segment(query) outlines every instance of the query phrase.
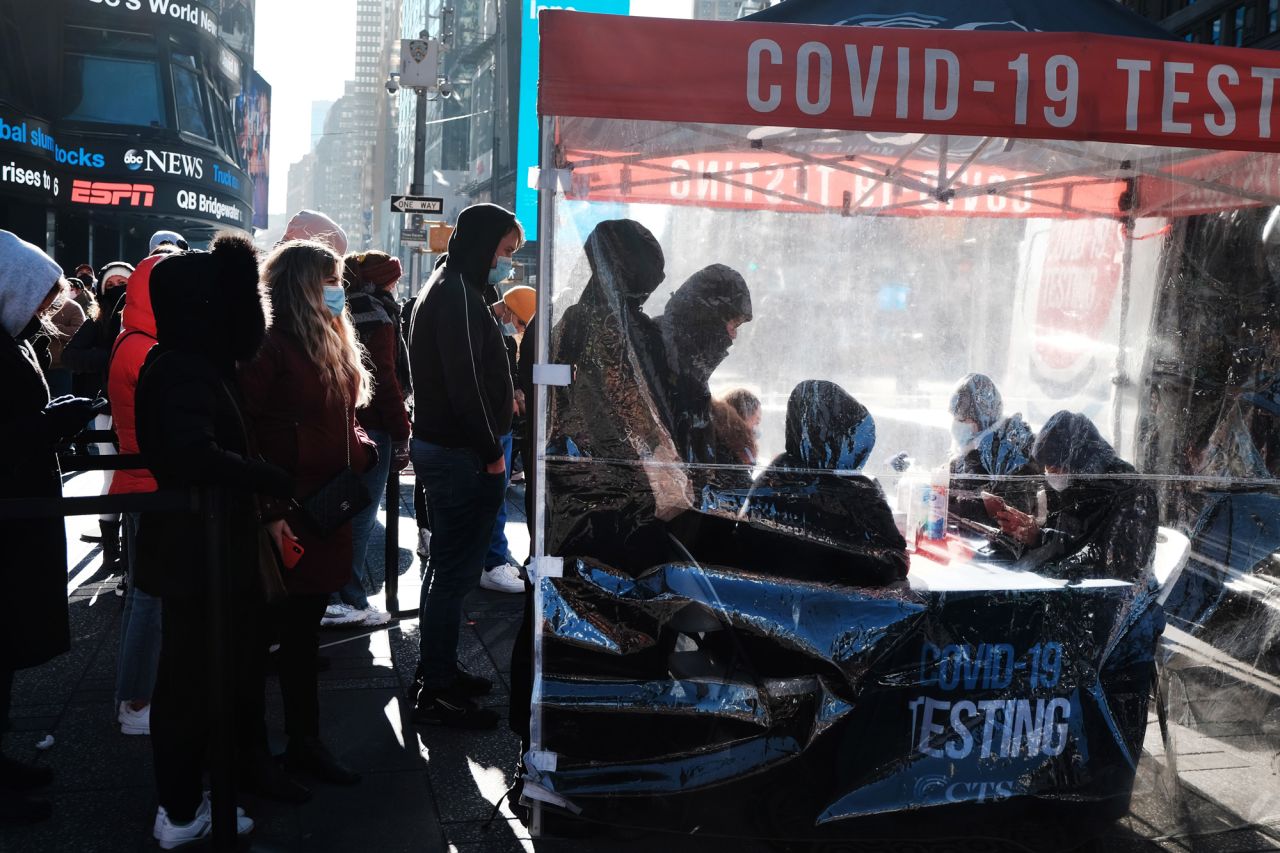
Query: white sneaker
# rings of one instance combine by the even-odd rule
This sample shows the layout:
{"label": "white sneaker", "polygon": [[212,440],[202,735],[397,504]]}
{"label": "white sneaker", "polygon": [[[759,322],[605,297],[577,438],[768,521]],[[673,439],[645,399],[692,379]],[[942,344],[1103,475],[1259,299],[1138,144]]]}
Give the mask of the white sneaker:
{"label": "white sneaker", "polygon": [[[163,806],[159,807],[153,829],[153,834],[162,849],[169,850],[208,837],[212,830],[211,805],[207,791],[192,821],[186,824],[176,824],[170,821],[167,813]],[[254,821],[245,815],[242,808],[237,807],[237,833],[244,836],[254,828]]]}
{"label": "white sneaker", "polygon": [[391,615],[380,609],[375,605],[371,604],[363,611],[364,618],[361,624],[364,626],[375,627],[387,624],[391,621]]}
{"label": "white sneaker", "polygon": [[344,603],[329,604],[319,624],[325,627],[348,625],[360,622],[365,618],[365,611],[357,609]]}
{"label": "white sneaker", "polygon": [[428,558],[430,553],[430,543],[432,534],[430,530],[425,528],[419,528],[417,554],[424,559]]}
{"label": "white sneaker", "polygon": [[126,735],[150,735],[149,719],[150,715],[150,703],[139,710],[134,710],[127,701],[119,703],[118,714],[118,721],[121,727],[121,732]]}
{"label": "white sneaker", "polygon": [[[153,826],[153,836],[159,840],[162,827],[168,820],[167,810],[162,806],[158,806],[157,814]],[[244,818],[250,821],[250,830],[252,827],[252,820],[245,817],[245,810],[241,807],[237,806],[236,811],[238,819]],[[206,804],[209,803],[210,792],[205,791],[203,796]],[[242,834],[249,830],[238,830]]]}
{"label": "white sneaker", "polygon": [[520,577],[518,568],[509,563],[483,570],[480,580],[480,586],[485,589],[507,593],[521,593],[525,591],[525,586]]}

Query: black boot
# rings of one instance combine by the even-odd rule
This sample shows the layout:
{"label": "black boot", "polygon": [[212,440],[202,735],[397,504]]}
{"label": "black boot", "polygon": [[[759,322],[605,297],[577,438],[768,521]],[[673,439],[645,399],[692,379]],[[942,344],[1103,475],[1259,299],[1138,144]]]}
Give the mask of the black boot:
{"label": "black boot", "polygon": [[0,826],[17,826],[33,824],[50,819],[52,812],[51,803],[47,800],[30,796],[26,794],[0,791]]}
{"label": "black boot", "polygon": [[119,533],[120,529],[120,521],[100,521],[101,543],[103,554],[103,568],[111,572],[121,571],[123,565]]}
{"label": "black boot", "polygon": [[360,782],[361,776],[340,762],[317,737],[291,737],[284,755],[285,766],[292,770],[303,771],[324,782],[341,785],[352,785]]}
{"label": "black boot", "polygon": [[311,799],[312,791],[291,778],[267,752],[263,751],[243,759],[243,763],[239,773],[240,789],[263,798],[285,803],[296,804],[305,803]]}

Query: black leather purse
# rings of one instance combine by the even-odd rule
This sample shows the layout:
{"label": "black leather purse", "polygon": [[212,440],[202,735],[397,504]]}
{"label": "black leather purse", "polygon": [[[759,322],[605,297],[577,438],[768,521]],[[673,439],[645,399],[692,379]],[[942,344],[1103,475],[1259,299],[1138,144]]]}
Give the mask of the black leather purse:
{"label": "black leather purse", "polygon": [[[348,416],[344,422],[344,430],[346,437],[346,466],[328,482],[300,502],[300,507],[308,523],[321,535],[329,535],[353,518],[372,503],[372,499],[360,476],[351,469],[350,450],[350,420]],[[344,415],[350,410],[344,409]]]}

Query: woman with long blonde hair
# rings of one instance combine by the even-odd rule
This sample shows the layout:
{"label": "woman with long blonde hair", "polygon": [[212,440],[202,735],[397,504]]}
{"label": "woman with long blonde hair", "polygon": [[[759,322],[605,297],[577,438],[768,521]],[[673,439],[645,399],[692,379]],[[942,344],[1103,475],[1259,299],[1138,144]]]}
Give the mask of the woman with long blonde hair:
{"label": "woman with long blonde hair", "polygon": [[[262,280],[269,295],[273,319],[259,356],[242,369],[240,379],[248,418],[260,454],[293,474],[299,501],[315,493],[348,468],[360,475],[377,461],[373,444],[355,422],[355,410],[370,399],[371,379],[345,305],[340,257],[320,242],[290,241],[275,248],[262,265]],[[331,531],[317,529],[300,510],[296,501],[265,504],[263,518],[282,553],[301,547],[299,562],[283,574],[288,595],[280,611],[280,678],[289,743],[285,753],[286,766],[331,783],[354,784],[360,777],[336,759],[319,739],[319,711],[316,678],[319,625],[331,595],[351,578],[352,536],[350,521]]]}

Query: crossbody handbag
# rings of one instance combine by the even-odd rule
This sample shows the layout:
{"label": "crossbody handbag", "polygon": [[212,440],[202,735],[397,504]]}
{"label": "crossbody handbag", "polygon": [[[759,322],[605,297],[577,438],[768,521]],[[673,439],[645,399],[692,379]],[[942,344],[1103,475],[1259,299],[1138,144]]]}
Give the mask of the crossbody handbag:
{"label": "crossbody handbag", "polygon": [[344,433],[346,437],[346,465],[337,475],[299,503],[300,508],[308,523],[320,534],[327,536],[355,517],[360,512],[372,503],[372,499],[361,477],[351,469],[350,442],[351,429],[349,409],[344,406]]}

